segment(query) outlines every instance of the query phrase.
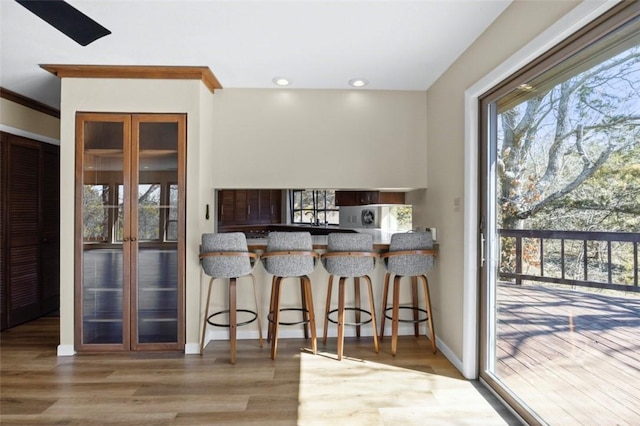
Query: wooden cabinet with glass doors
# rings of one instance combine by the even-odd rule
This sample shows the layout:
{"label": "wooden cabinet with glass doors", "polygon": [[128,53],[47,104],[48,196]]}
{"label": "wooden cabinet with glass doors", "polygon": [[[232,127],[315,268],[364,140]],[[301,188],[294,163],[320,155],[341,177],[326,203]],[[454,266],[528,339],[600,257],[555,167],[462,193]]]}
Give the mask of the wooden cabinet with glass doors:
{"label": "wooden cabinet with glass doors", "polygon": [[76,119],[76,348],[80,351],[131,350],[182,350],[184,346],[184,244],[186,117],[181,114],[122,114],[78,113]]}

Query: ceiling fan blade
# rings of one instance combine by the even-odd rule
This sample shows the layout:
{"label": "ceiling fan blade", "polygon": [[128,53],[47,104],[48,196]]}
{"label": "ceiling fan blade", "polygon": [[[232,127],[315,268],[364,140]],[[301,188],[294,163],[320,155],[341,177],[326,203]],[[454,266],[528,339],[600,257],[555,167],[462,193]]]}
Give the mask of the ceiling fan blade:
{"label": "ceiling fan blade", "polygon": [[62,0],[15,0],[20,4],[39,17],[81,45],[85,46],[98,39],[112,33],[110,31],[69,4]]}

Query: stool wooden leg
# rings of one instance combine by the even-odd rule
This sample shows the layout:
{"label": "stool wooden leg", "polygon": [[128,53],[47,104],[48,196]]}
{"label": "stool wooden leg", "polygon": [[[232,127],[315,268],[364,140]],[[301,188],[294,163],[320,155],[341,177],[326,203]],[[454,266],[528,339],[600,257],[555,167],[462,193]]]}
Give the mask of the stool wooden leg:
{"label": "stool wooden leg", "polygon": [[329,323],[328,319],[330,308],[331,303],[332,285],[334,276],[330,274],[329,278],[326,301],[325,306],[324,323],[323,330],[323,344],[326,345],[328,330],[328,323]]}
{"label": "stool wooden leg", "polygon": [[338,333],[337,342],[337,359],[341,361],[343,354],[344,343],[345,313],[345,282],[346,278],[341,277],[339,281],[338,300],[338,325],[337,335]]}
{"label": "stool wooden leg", "polygon": [[274,277],[274,286],[272,318],[272,323],[271,350],[271,359],[275,360],[277,352],[278,330],[279,317],[280,309],[280,294],[282,278],[280,277]]}
{"label": "stool wooden leg", "polygon": [[309,327],[311,331],[311,336],[312,352],[315,356],[317,353],[317,341],[315,320],[315,316],[313,304],[312,291],[311,286],[311,282],[309,277],[305,275],[301,278],[304,284],[304,288],[306,295],[305,300],[307,304],[306,308],[308,312]]}
{"label": "stool wooden leg", "polygon": [[420,276],[423,283],[423,288],[425,295],[425,303],[428,316],[428,320],[430,332],[432,348],[434,355],[437,351],[435,336],[435,332],[432,313],[430,298],[428,286],[428,281],[427,277],[423,275],[424,276]]}
{"label": "stool wooden leg", "polygon": [[273,335],[273,315],[274,311],[275,297],[276,281],[277,277],[273,276],[272,279],[271,291],[270,298],[270,302],[268,316],[271,315],[272,317],[272,321],[268,321],[268,327],[267,342],[271,342]]}
{"label": "stool wooden leg", "polygon": [[390,277],[391,273],[386,273],[385,275],[383,291],[382,310],[382,316],[380,320],[380,331],[379,338],[381,342],[384,337],[384,329],[386,316],[386,312],[388,296],[389,285]]}
{"label": "stool wooden leg", "polygon": [[229,326],[230,342],[231,360],[231,364],[235,364],[236,360],[236,347],[237,325],[236,297],[236,278],[229,278]]}
{"label": "stool wooden leg", "polygon": [[400,286],[401,276],[395,276],[394,281],[393,292],[393,296],[392,333],[392,337],[391,352],[393,356],[396,356],[398,335],[399,315],[399,300]]}
{"label": "stool wooden leg", "polygon": [[359,324],[361,320],[361,313],[359,309],[361,308],[360,299],[360,277],[354,277],[354,291],[355,295],[354,299],[355,307],[355,315],[356,331],[356,335],[359,339],[361,335],[361,327]]}
{"label": "stool wooden leg", "polygon": [[362,277],[367,281],[368,287],[370,305],[371,319],[375,352],[378,353],[379,351],[379,344],[378,340],[376,320],[375,311],[375,307],[373,295],[372,282],[369,276]]}
{"label": "stool wooden leg", "polygon": [[305,284],[301,278],[300,283],[301,294],[302,318],[304,331],[304,335],[305,339],[309,339],[309,326],[308,311],[306,308],[307,304],[306,297],[307,296],[304,288]]}
{"label": "stool wooden leg", "polygon": [[249,274],[249,278],[250,277],[252,281],[254,297],[257,319],[259,335],[259,347],[262,348],[263,346],[263,339],[261,323],[259,311],[257,295],[255,283],[255,278],[253,274]]}
{"label": "stool wooden leg", "polygon": [[205,313],[204,318],[202,329],[201,343],[200,348],[200,355],[202,356],[203,354],[205,342],[205,337],[206,329],[208,322],[207,323],[209,308],[212,286],[214,279],[215,278],[211,278],[209,282],[209,286],[208,293],[206,301]]}
{"label": "stool wooden leg", "polygon": [[418,294],[417,279],[416,275],[411,277],[412,297],[413,308],[414,330],[414,334],[416,338],[419,336],[419,317],[418,304],[419,306],[418,299]]}

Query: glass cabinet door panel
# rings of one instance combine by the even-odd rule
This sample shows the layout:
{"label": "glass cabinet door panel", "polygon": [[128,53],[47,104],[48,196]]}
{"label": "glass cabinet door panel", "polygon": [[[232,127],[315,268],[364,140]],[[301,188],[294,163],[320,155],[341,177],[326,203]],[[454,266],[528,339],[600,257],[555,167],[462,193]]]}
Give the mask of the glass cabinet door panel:
{"label": "glass cabinet door panel", "polygon": [[126,338],[123,325],[125,309],[124,292],[125,283],[124,254],[123,244],[117,240],[117,232],[113,225],[118,215],[119,205],[116,187],[123,182],[124,175],[125,123],[105,121],[85,121],[83,125],[84,140],[82,164],[82,256],[82,344],[125,344]]}
{"label": "glass cabinet door panel", "polygon": [[137,182],[135,188],[137,193],[133,195],[137,201],[137,208],[134,214],[138,216],[135,222],[137,229],[132,235],[137,235],[137,272],[136,307],[135,311],[137,328],[137,344],[165,343],[174,343],[178,341],[179,314],[179,299],[177,226],[178,218],[172,199],[179,200],[178,186],[170,184],[178,181],[179,148],[179,130],[177,122],[144,121],[144,116],[137,125],[138,142]]}

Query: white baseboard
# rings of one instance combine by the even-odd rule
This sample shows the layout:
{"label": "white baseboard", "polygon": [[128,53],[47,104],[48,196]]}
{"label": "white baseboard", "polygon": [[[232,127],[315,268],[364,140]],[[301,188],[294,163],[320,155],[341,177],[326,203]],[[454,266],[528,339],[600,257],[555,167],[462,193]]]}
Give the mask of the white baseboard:
{"label": "white baseboard", "polygon": [[199,342],[197,343],[186,343],[185,346],[185,354],[189,355],[194,354],[200,355],[200,344]]}
{"label": "white baseboard", "polygon": [[[436,336],[436,346],[440,351],[453,365],[457,369],[464,375],[464,370],[462,362],[441,339]],[[468,379],[473,379],[473,377],[465,377]]]}
{"label": "white baseboard", "polygon": [[74,356],[76,353],[73,345],[58,345],[57,350],[57,356]]}

